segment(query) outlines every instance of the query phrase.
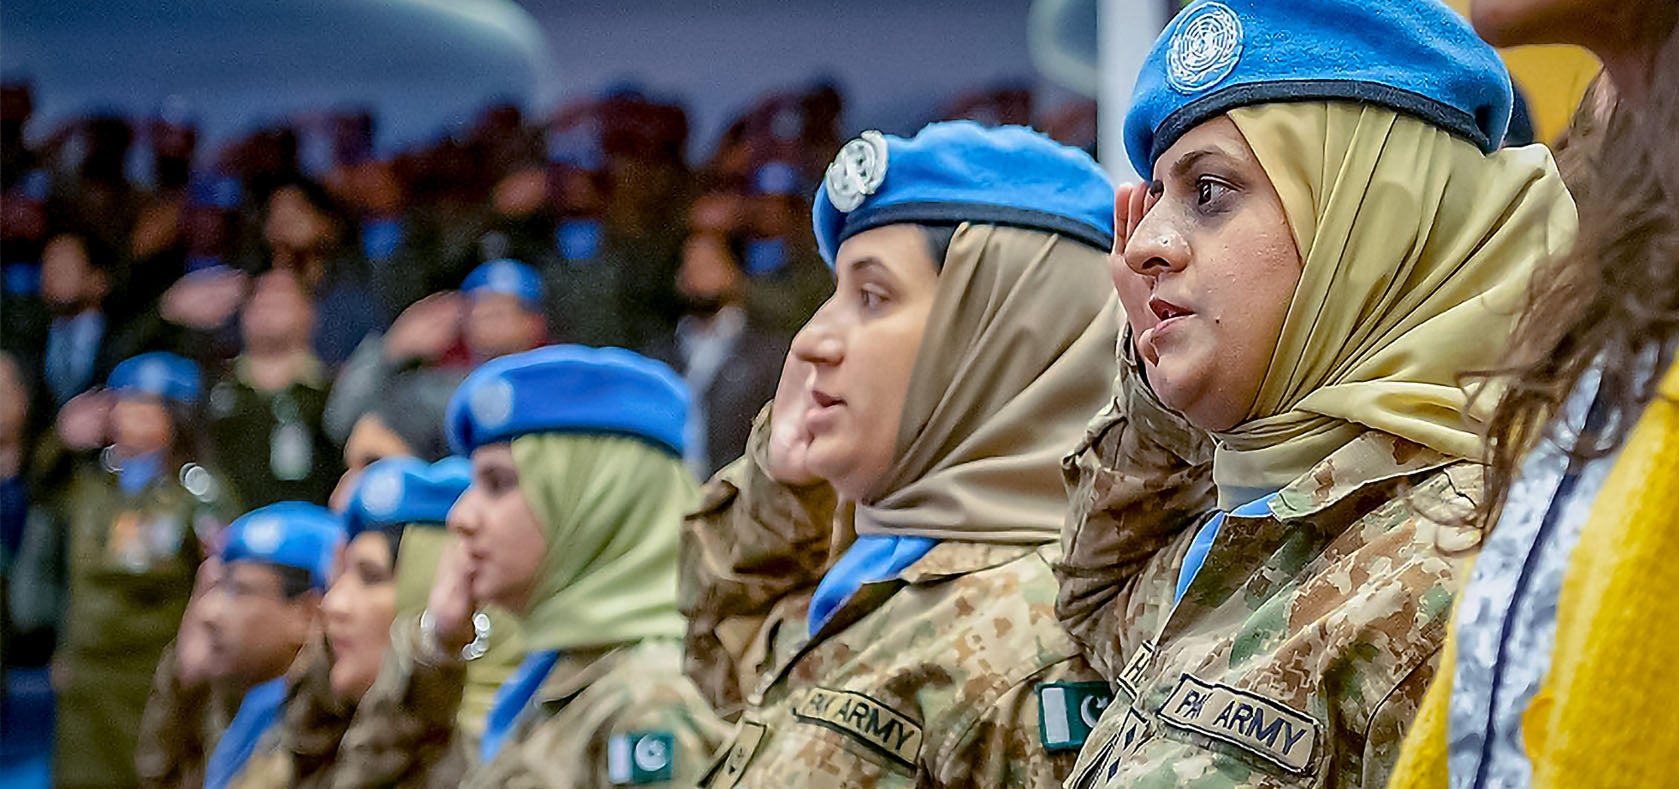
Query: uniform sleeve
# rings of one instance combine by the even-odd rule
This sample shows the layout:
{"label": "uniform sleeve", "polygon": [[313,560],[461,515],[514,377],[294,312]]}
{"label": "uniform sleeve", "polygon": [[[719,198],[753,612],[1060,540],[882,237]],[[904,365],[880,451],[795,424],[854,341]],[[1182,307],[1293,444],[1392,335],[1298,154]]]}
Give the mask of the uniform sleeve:
{"label": "uniform sleeve", "polygon": [[615,786],[641,786],[686,789],[697,787],[709,766],[713,755],[728,733],[728,729],[689,685],[686,689],[672,687],[661,689],[654,698],[642,701],[612,717],[611,722],[596,732],[589,746],[590,776],[574,785],[575,789]]}
{"label": "uniform sleeve", "polygon": [[742,685],[754,681],[757,672],[744,657],[782,599],[814,589],[826,567],[837,497],[826,483],[796,488],[777,482],[766,472],[770,413],[767,405],[756,418],[745,455],[719,472],[704,488],[702,507],[684,522],[679,605],[688,622],[685,671],[716,709],[733,712],[741,705]]}
{"label": "uniform sleeve", "polygon": [[158,664],[152,689],[142,716],[136,751],[136,765],[140,786],[150,789],[170,789],[202,783],[202,771],[206,749],[200,723],[206,713],[209,694],[208,688],[187,688],[180,682],[175,643],[171,643],[164,651]]}
{"label": "uniform sleeve", "polygon": [[1211,477],[1211,443],[1205,435],[1163,406],[1147,389],[1134,359],[1122,360],[1114,400],[1092,423],[1081,446],[1062,463],[1071,503],[1062,534],[1063,559],[1054,568],[1059,583],[1056,614],[1094,667],[1111,680],[1120,672],[1124,655],[1136,646],[1132,636],[1137,612],[1131,601],[1139,578],[1152,559],[1214,505]]}
{"label": "uniform sleeve", "polygon": [[[1452,666],[1454,650],[1449,645],[1437,659],[1421,664],[1379,705],[1372,716],[1362,756],[1362,786],[1371,789],[1393,786],[1397,789],[1419,789],[1423,787],[1445,787],[1447,783],[1445,752],[1448,703],[1452,684],[1448,673],[1440,683],[1434,683],[1439,666]],[[1407,745],[1407,736],[1413,729],[1427,740]],[[1402,748],[1405,762],[1401,762]]]}
{"label": "uniform sleeve", "polygon": [[343,787],[378,785],[428,786],[455,785],[466,765],[459,754],[469,746],[455,735],[455,721],[465,683],[466,663],[457,661],[434,666],[418,659],[418,620],[399,620],[393,630],[390,648],[375,683],[364,696],[340,748],[340,767],[334,776],[333,785]]}
{"label": "uniform sleeve", "polygon": [[940,787],[1058,788],[1070,775],[1078,754],[1076,749],[1048,750],[1043,743],[1037,687],[1046,682],[1094,680],[1082,660],[1076,658],[1055,665],[1007,689],[989,709],[937,757],[930,785]]}

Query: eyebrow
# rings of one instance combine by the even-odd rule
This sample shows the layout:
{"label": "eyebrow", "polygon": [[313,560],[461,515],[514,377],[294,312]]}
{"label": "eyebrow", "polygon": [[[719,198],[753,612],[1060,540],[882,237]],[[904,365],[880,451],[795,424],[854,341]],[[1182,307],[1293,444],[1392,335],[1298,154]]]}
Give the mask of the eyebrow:
{"label": "eyebrow", "polygon": [[1173,162],[1169,170],[1170,176],[1174,180],[1181,179],[1200,161],[1208,157],[1216,157],[1231,160],[1235,158],[1230,153],[1219,148],[1210,147],[1191,151]]}
{"label": "eyebrow", "polygon": [[882,272],[890,274],[889,268],[879,258],[872,256],[867,256],[850,261],[847,267],[854,273],[859,273],[864,270],[871,268],[879,269]]}

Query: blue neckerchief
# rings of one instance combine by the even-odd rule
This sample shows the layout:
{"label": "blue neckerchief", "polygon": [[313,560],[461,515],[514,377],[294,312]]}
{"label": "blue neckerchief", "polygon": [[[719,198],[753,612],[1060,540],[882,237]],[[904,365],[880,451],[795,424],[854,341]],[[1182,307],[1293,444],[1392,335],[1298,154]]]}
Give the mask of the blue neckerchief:
{"label": "blue neckerchief", "polygon": [[205,789],[223,789],[238,775],[255,751],[263,734],[277,722],[286,694],[286,684],[283,676],[255,686],[247,692],[236,714],[216,745],[208,761],[204,785]]}
{"label": "blue neckerchief", "polygon": [[0,480],[0,576],[4,576],[9,570],[10,563],[17,554],[21,546],[29,509],[27,491],[21,474]]}
{"label": "blue neckerchief", "polygon": [[390,260],[403,240],[404,232],[402,221],[396,218],[384,218],[365,221],[361,229],[361,243],[364,255],[370,262],[381,263]]}
{"label": "blue neckerchief", "polygon": [[809,605],[808,633],[813,636],[825,625],[842,604],[852,596],[863,584],[892,578],[932,550],[940,541],[932,538],[909,536],[866,535],[858,537],[856,541],[825,575],[818,585]]}
{"label": "blue neckerchief", "polygon": [[125,459],[118,471],[119,488],[124,495],[132,497],[142,491],[161,474],[163,462],[161,453],[154,452]]}
{"label": "blue neckerchief", "polygon": [[[1174,606],[1180,601],[1202,566],[1214,543],[1225,519],[1226,512],[1219,512],[1198,530],[1187,551],[1176,584],[1174,599]],[[1275,493],[1261,497],[1238,507],[1230,513],[1242,517],[1263,517],[1269,513],[1269,504]]]}
{"label": "blue neckerchief", "polygon": [[513,725],[557,663],[561,653],[553,650],[530,653],[498,689],[487,717],[485,729],[480,745],[480,764],[488,764],[500,749],[512,729]]}

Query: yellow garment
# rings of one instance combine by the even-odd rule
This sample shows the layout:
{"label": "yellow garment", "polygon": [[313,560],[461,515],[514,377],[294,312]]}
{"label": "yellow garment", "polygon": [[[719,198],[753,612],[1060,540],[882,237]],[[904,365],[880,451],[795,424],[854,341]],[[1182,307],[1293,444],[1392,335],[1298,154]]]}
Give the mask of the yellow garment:
{"label": "yellow garment", "polygon": [[698,503],[698,489],[680,459],[639,440],[625,437],[542,433],[514,438],[512,451],[522,490],[543,528],[546,546],[531,597],[533,608],[519,614],[525,647],[534,651],[613,645],[659,637],[681,639],[685,625],[677,609],[678,552],[682,517]]}
{"label": "yellow garment", "polygon": [[1119,314],[1103,251],[1042,231],[964,223],[954,235],[941,269],[934,302],[907,393],[893,466],[872,495],[856,507],[855,526],[858,534],[906,535],[998,543],[1035,543],[1056,540],[1066,506],[1059,460],[1082,436],[1086,420],[1106,403],[1116,367],[1114,352]]}
{"label": "yellow garment", "polygon": [[[1679,448],[1679,365],[1672,367],[1627,439],[1592,507],[1571,560],[1559,601],[1554,649],[1548,676],[1523,716],[1523,736],[1536,787],[1612,789],[1616,787],[1666,787],[1674,784],[1672,757],[1679,752],[1679,669],[1670,657],[1679,646],[1679,607],[1672,604],[1673,591],[1679,584]],[[1440,672],[1409,735],[1389,789],[1447,786],[1448,713],[1453,673]],[[1452,661],[1456,628],[1442,660]]]}
{"label": "yellow garment", "polygon": [[[491,635],[487,651],[478,659],[468,664],[460,709],[457,718],[458,724],[475,738],[481,734],[496,692],[525,656],[515,619],[502,609],[491,607],[485,610],[491,621]],[[426,525],[411,524],[403,529],[395,569],[397,626],[414,621],[426,606],[438,564],[445,548],[454,538],[442,528]]]}
{"label": "yellow garment", "polygon": [[1213,471],[1221,508],[1231,508],[1287,485],[1365,429],[1380,430],[1457,458],[1481,458],[1481,433],[1495,399],[1490,392],[1473,403],[1464,374],[1498,366],[1536,266],[1571,246],[1577,227],[1574,207],[1547,149],[1539,146],[1483,154],[1473,145],[1421,120],[1381,108],[1345,103],[1307,102],[1248,106],[1229,113],[1273,182],[1305,265],[1264,380],[1246,421],[1219,436]]}

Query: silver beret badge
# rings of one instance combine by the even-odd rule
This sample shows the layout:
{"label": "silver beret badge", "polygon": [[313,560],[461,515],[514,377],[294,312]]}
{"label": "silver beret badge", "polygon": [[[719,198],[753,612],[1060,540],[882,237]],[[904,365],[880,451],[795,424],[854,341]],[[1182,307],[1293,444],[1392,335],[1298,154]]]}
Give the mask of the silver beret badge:
{"label": "silver beret badge", "polygon": [[848,213],[858,208],[866,198],[878,190],[885,178],[888,152],[886,140],[879,131],[869,130],[844,145],[825,173],[824,185],[831,203],[842,213]]}

